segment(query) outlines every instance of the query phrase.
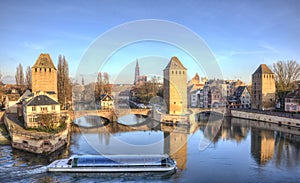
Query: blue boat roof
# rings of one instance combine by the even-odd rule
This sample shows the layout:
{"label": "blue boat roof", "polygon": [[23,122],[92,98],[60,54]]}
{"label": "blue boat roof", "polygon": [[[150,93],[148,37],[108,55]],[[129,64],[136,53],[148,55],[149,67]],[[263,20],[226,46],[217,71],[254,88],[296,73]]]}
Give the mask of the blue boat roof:
{"label": "blue boat roof", "polygon": [[114,155],[102,156],[96,155],[98,156],[74,156],[73,159],[72,165],[75,166],[95,166],[124,165],[161,165],[161,161],[169,157],[165,155],[153,155],[155,156],[147,155],[136,156],[130,155]]}

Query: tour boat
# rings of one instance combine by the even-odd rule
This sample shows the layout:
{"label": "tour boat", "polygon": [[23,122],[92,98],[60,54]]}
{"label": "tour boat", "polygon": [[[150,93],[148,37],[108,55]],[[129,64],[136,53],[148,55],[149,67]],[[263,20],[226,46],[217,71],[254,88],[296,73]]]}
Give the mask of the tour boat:
{"label": "tour boat", "polygon": [[67,159],[63,159],[57,160],[53,162],[46,167],[49,172],[109,172],[168,172],[176,170],[176,162],[167,155],[76,155]]}

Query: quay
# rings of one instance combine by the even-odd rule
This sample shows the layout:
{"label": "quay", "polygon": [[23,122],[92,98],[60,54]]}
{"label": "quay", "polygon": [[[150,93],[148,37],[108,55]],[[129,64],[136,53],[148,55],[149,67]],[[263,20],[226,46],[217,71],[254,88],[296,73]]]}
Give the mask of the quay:
{"label": "quay", "polygon": [[11,140],[11,144],[13,148],[19,149],[39,154],[49,154],[59,149],[68,143],[68,139],[69,131],[70,127],[68,122],[65,129],[57,133],[40,132],[35,130],[28,130],[24,128],[21,124],[21,123],[15,114],[6,114],[4,117],[4,123],[9,133],[10,138]]}
{"label": "quay", "polygon": [[287,126],[296,127],[300,128],[300,114],[293,114],[277,112],[269,111],[254,110],[238,109],[232,109],[231,112],[231,116],[234,117],[246,119],[250,119],[258,121],[262,121],[272,123],[278,124],[279,126],[283,125]]}

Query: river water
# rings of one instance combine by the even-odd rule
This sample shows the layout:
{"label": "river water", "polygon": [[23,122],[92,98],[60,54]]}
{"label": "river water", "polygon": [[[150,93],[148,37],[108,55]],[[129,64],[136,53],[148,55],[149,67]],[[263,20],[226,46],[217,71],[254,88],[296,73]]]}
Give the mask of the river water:
{"label": "river water", "polygon": [[[74,121],[82,127],[73,127],[68,145],[59,151],[54,153],[47,157],[33,154],[14,149],[9,145],[0,145],[0,182],[117,182],[300,182],[300,129],[282,126],[249,120],[233,118],[228,118],[221,120],[195,122],[191,127],[181,126],[175,127],[162,125],[141,117],[132,115],[122,118],[119,124],[109,124],[97,117],[83,117]],[[59,158],[66,158],[75,154],[164,154],[168,154],[176,160],[178,168],[175,174],[163,173],[116,173],[112,174],[90,173],[52,173],[46,172],[46,165]]]}

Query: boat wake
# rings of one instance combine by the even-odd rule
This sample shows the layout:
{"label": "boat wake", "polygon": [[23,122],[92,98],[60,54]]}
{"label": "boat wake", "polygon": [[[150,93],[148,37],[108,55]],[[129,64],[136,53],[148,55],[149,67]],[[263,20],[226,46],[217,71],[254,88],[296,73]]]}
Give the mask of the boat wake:
{"label": "boat wake", "polygon": [[0,169],[0,173],[1,181],[6,182],[18,182],[22,180],[23,181],[30,178],[34,177],[34,175],[45,173],[47,172],[47,166],[36,165],[38,166],[26,167],[1,167]]}

